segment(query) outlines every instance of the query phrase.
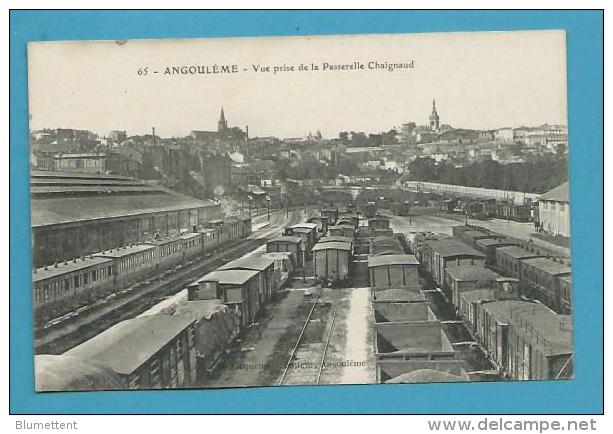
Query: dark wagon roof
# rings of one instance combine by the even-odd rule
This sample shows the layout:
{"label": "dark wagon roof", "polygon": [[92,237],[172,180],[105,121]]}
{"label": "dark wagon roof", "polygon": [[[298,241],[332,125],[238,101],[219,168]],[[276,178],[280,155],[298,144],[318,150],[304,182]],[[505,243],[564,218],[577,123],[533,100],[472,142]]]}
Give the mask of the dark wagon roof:
{"label": "dark wagon roof", "polygon": [[166,315],[162,314],[134,318],[119,323],[65,353],[66,355],[79,357],[94,360],[105,364],[121,375],[129,375],[142,365],[179,334],[195,321],[193,315]]}

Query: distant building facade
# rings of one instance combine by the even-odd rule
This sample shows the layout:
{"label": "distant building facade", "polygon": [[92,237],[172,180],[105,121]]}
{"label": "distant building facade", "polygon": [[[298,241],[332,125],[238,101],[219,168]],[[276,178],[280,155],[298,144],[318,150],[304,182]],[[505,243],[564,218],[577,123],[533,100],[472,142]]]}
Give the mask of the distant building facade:
{"label": "distant building facade", "polygon": [[538,200],[539,208],[538,212],[539,218],[539,222],[541,229],[554,235],[560,235],[566,237],[570,237],[570,218],[569,191],[568,182],[567,182],[541,195]]}

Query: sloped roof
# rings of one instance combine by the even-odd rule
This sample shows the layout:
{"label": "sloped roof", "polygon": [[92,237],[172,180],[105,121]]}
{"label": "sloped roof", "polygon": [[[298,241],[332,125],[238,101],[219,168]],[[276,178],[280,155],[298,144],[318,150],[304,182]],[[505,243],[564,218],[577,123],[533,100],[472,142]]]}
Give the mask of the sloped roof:
{"label": "sloped roof", "polygon": [[351,251],[351,244],[346,242],[327,242],[325,243],[317,243],[312,249],[312,251],[329,250],[340,250]]}
{"label": "sloped roof", "polygon": [[217,270],[207,274],[199,280],[199,282],[206,281],[218,281],[222,285],[242,285],[249,281],[249,280],[257,275],[260,272],[256,270],[229,269],[231,270]]}
{"label": "sloped roof", "polygon": [[419,261],[415,257],[414,255],[406,254],[389,254],[391,255],[372,256],[368,258],[368,267],[373,267],[387,265],[419,265]]}
{"label": "sloped roof", "polygon": [[274,265],[274,259],[268,257],[256,255],[251,255],[244,257],[231,261],[217,269],[220,270],[243,269],[263,271],[270,267]]}
{"label": "sloped roof", "polygon": [[121,378],[109,367],[101,363],[87,360],[77,357],[65,355],[45,355],[35,355],[35,390],[40,392],[57,391],[94,390],[116,390],[124,388]]}
{"label": "sloped roof", "polygon": [[133,245],[130,245],[108,250],[94,254],[93,257],[110,258],[118,258],[127,256],[141,252],[154,249],[154,247],[150,244],[137,244]]}
{"label": "sloped roof", "polygon": [[184,195],[163,193],[162,194],[124,195],[113,196],[115,195],[87,197],[64,197],[40,199],[33,198],[31,202],[32,210],[32,227],[101,219],[126,217],[142,214],[176,210],[220,206],[211,201],[195,199]]}
{"label": "sloped roof", "polygon": [[467,255],[467,256],[484,257],[484,254],[476,250],[465,244],[454,239],[447,239],[445,240],[432,241],[429,244],[434,252],[435,251],[440,254],[441,257],[447,257]]}
{"label": "sloped roof", "polygon": [[544,353],[548,355],[572,353],[572,318],[568,315],[561,315],[556,313],[542,304],[515,300],[504,300],[485,304],[483,308],[489,312],[500,321],[508,323],[519,328],[528,329],[527,337],[540,346],[546,346]]}
{"label": "sloped roof", "polygon": [[517,259],[536,257],[543,256],[536,253],[517,246],[504,246],[497,249],[497,252],[503,253]]}
{"label": "sloped roof", "polygon": [[39,268],[34,272],[32,274],[32,281],[35,282],[77,271],[101,264],[108,265],[112,265],[112,260],[108,258],[95,256],[93,257],[88,256],[86,257],[70,261],[58,262],[57,266],[51,265]]}
{"label": "sloped roof", "polygon": [[518,241],[503,237],[493,238],[480,239],[476,240],[476,245],[479,246],[485,246],[483,247],[499,245],[500,246],[517,245]]}
{"label": "sloped roof", "polygon": [[549,258],[542,257],[526,259],[523,262],[523,263],[550,274],[553,275],[569,273],[571,272],[571,267],[565,263],[560,263],[553,260]]}
{"label": "sloped roof", "polygon": [[147,361],[164,346],[195,321],[192,315],[162,315],[164,314],[139,317],[123,321],[117,324],[65,353],[66,355],[79,357],[86,360],[93,360],[107,365],[117,373],[127,375],[133,372]]}
{"label": "sloped roof", "polygon": [[569,203],[569,187],[568,182],[566,182],[554,188],[543,194],[539,198],[539,200],[551,201],[560,202],[564,202]]}
{"label": "sloped roof", "polygon": [[331,235],[327,235],[319,239],[319,243],[336,242],[340,242],[353,243],[353,239],[352,237],[340,236]]}
{"label": "sloped roof", "polygon": [[455,280],[462,281],[481,281],[494,280],[501,276],[490,269],[478,266],[461,266],[459,267],[455,267],[447,268],[447,273],[452,276]]}
{"label": "sloped roof", "polygon": [[290,227],[294,229],[299,228],[305,228],[313,230],[313,229],[317,229],[318,225],[314,223],[299,223],[294,225],[293,225]]}

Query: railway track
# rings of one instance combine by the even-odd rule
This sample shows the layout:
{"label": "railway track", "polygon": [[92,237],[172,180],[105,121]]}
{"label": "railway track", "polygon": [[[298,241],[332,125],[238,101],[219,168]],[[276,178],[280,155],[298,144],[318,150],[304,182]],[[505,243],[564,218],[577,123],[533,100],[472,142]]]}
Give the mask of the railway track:
{"label": "railway track", "polygon": [[[229,261],[236,259],[263,245],[277,234],[278,228],[264,230],[260,237],[253,239],[244,239],[209,257],[194,261],[191,265],[176,270],[172,273],[151,278],[149,283],[131,291],[111,297],[107,297],[104,302],[97,302],[95,306],[65,321],[60,325],[46,330],[42,329],[35,330],[35,354],[61,354],[120,322],[138,315],[152,307],[166,297],[173,295],[182,290],[185,286],[204,274],[210,272]],[[297,216],[293,215],[289,221],[294,220]]]}
{"label": "railway track", "polygon": [[332,301],[323,301],[322,296],[325,290],[321,289],[309,312],[287,362],[276,385],[288,385],[321,384],[326,366],[326,361],[329,354],[330,344],[340,301],[340,295],[332,295]]}

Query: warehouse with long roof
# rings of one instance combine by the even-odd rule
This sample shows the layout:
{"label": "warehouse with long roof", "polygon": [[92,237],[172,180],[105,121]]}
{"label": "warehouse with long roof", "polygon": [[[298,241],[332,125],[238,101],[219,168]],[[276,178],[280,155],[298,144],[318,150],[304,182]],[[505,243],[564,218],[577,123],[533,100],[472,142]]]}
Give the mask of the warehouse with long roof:
{"label": "warehouse with long roof", "polygon": [[118,175],[108,175],[42,171],[31,171],[31,214],[33,262],[35,268],[153,238],[157,234],[165,237],[222,216],[220,204],[209,200],[199,200],[156,186]]}

